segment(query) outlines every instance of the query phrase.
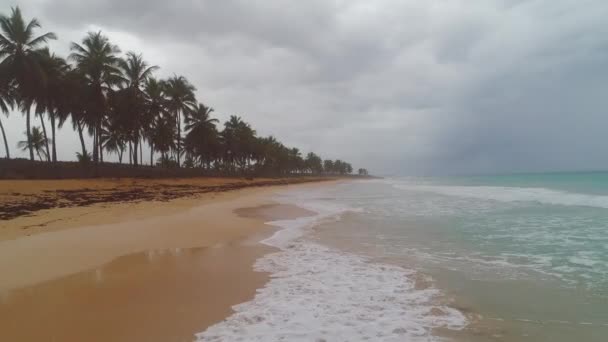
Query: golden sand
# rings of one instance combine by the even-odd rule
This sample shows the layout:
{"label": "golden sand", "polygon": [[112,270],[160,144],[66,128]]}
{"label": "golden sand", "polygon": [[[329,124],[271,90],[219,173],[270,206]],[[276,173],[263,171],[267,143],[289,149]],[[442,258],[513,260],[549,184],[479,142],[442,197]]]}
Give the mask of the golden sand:
{"label": "golden sand", "polygon": [[273,231],[262,222],[274,219],[293,218],[310,214],[301,208],[273,203],[270,196],[280,189],[276,186],[200,195],[195,197],[164,202],[146,202],[119,204],[101,204],[84,207],[62,208],[42,211],[31,217],[21,217],[1,223],[0,229],[0,341],[191,341],[194,334],[223,319],[231,312],[231,306],[250,299],[267,280],[267,275],[252,271],[254,260],[273,250],[256,242]]}

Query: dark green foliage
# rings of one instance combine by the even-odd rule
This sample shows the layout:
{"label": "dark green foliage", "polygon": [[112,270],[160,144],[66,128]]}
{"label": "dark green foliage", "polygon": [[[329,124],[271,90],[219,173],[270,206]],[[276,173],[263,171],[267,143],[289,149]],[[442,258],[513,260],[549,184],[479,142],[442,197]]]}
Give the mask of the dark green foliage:
{"label": "dark green foliage", "polygon": [[76,152],[76,156],[79,163],[86,165],[90,164],[92,161],[92,157],[90,153],[83,154],[79,152]]}

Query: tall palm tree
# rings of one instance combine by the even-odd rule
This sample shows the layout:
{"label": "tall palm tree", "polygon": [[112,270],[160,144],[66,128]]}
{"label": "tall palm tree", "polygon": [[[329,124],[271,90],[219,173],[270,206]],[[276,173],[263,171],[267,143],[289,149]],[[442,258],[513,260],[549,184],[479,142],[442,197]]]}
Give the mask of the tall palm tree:
{"label": "tall palm tree", "polygon": [[154,127],[152,138],[155,150],[161,152],[161,159],[167,159],[167,153],[176,148],[175,143],[176,127],[172,119],[173,118],[161,116],[156,118],[153,125]]}
{"label": "tall palm tree", "polygon": [[[0,58],[4,58],[0,64],[0,74],[10,80],[14,80],[21,109],[26,113],[26,135],[30,141],[30,110],[31,106],[46,83],[46,78],[39,62],[37,49],[43,46],[51,39],[56,39],[56,35],[50,31],[37,37],[34,33],[35,29],[40,27],[39,21],[34,17],[27,25],[18,7],[13,7],[10,16],[0,15]],[[34,155],[32,144],[28,144],[30,159],[34,161]]]}
{"label": "tall palm tree", "polygon": [[[45,147],[47,138],[43,134],[41,130],[37,127],[32,127],[32,130],[28,140],[19,141],[17,146],[23,150],[21,151],[25,151],[29,149],[35,150],[38,156],[40,161],[42,161],[42,155],[46,159],[47,157]],[[26,132],[23,133],[27,136]]]}
{"label": "tall palm tree", "polygon": [[130,136],[134,149],[133,157],[134,165],[138,166],[138,145],[143,134],[144,127],[150,124],[151,120],[146,113],[146,95],[143,89],[146,81],[158,67],[156,66],[150,66],[143,59],[142,55],[132,52],[128,52],[126,58],[118,60],[118,64],[123,74],[123,78],[127,88],[122,91],[127,92],[128,103],[127,107],[128,111],[122,114],[126,116],[126,120],[131,132]]}
{"label": "tall palm tree", "polygon": [[255,136],[256,132],[252,129],[250,125],[242,120],[239,116],[232,115],[229,120],[225,124],[222,134],[225,144],[226,159],[233,170],[236,163],[239,168],[244,169],[245,165],[248,164],[255,151],[254,152]]}
{"label": "tall palm tree", "polygon": [[165,92],[168,98],[168,108],[174,117],[175,123],[177,130],[177,141],[176,145],[177,151],[177,159],[178,167],[181,163],[181,130],[182,114],[186,112],[195,102],[195,94],[194,96],[195,87],[188,82],[187,79],[182,76],[173,76],[164,82],[165,86]]}
{"label": "tall palm tree", "polygon": [[100,32],[89,32],[80,44],[76,43],[71,44],[72,53],[68,57],[75,62],[77,70],[85,77],[87,89],[86,107],[88,115],[87,122],[93,134],[94,141],[93,158],[94,162],[98,162],[103,152],[100,142],[100,138],[102,130],[102,124],[107,113],[107,106],[106,95],[112,85],[116,84],[122,80],[118,66],[120,49],[115,45],[110,42],[108,38]]}
{"label": "tall palm tree", "polygon": [[242,120],[239,116],[232,115],[229,120],[224,125],[224,129],[222,132],[222,137],[224,142],[225,148],[224,150],[225,154],[224,159],[228,164],[229,168],[233,171],[235,161],[238,160],[240,153],[240,145],[238,139],[238,130],[241,124]]}
{"label": "tall palm tree", "polygon": [[144,134],[150,145],[150,165],[153,166],[154,164],[153,160],[154,156],[154,140],[153,138],[156,127],[156,119],[162,116],[169,116],[166,108],[167,100],[164,89],[163,83],[152,77],[150,77],[146,80],[144,89],[145,99],[145,114],[146,118],[143,129],[144,130]]}
{"label": "tall palm tree", "polygon": [[194,156],[199,159],[202,163],[209,160],[209,155],[213,153],[212,150],[216,141],[216,124],[218,120],[210,116],[214,110],[210,107],[208,107],[201,103],[200,103],[189,110],[185,116],[185,130],[187,133],[185,139],[185,144]]}
{"label": "tall palm tree", "polygon": [[[11,84],[6,79],[0,79],[0,112],[5,114],[8,118],[9,110],[13,108],[13,97]],[[10,154],[6,134],[0,117],[0,129],[2,134],[5,147],[6,158],[10,160]]]}
{"label": "tall palm tree", "polygon": [[87,87],[88,81],[78,70],[69,69],[64,76],[63,83],[62,81],[59,94],[70,94],[70,96],[60,96],[60,110],[57,112],[58,116],[58,127],[60,128],[70,119],[73,128],[78,134],[81,146],[81,156],[89,156],[90,154],[86,148],[84,137],[84,130],[87,120],[90,116],[87,111],[88,106],[86,102],[89,94]]}
{"label": "tall palm tree", "polygon": [[[46,75],[47,81],[45,87],[39,95],[37,100],[36,113],[40,116],[44,135],[46,136],[46,129],[44,125],[43,116],[46,113],[49,117],[51,125],[51,139],[48,139],[46,148],[48,157],[54,162],[57,162],[56,147],[56,122],[61,116],[60,112],[65,111],[66,85],[66,76],[70,69],[66,61],[62,58],[57,56],[49,51],[47,47],[39,51],[40,64]],[[50,152],[48,146],[49,140],[52,146],[52,150]]]}

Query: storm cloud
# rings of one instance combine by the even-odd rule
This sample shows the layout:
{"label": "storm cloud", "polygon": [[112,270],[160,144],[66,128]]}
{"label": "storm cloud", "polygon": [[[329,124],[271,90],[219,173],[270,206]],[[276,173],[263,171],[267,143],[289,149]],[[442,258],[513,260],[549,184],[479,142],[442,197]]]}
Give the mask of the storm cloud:
{"label": "storm cloud", "polygon": [[[215,108],[220,120],[234,114],[241,115],[263,135],[273,134],[288,145],[298,146],[304,151],[315,151],[326,157],[350,160],[355,167],[365,167],[377,173],[470,173],[608,168],[608,112],[608,2],[601,0],[427,0],[321,0],[299,1],[200,0],[150,1],[122,0],[91,1],[71,0],[28,0],[12,4],[21,6],[26,17],[38,17],[44,29],[56,32],[60,38],[51,47],[61,55],[68,55],[70,41],[79,41],[89,30],[102,30],[125,51],[141,51],[149,62],[162,66],[159,75],[185,74],[196,87],[199,100]],[[59,158],[72,159],[77,146],[74,134],[64,127],[58,139]],[[15,145],[25,126],[18,112],[9,118],[9,140]],[[9,5],[0,10],[9,12]]]}

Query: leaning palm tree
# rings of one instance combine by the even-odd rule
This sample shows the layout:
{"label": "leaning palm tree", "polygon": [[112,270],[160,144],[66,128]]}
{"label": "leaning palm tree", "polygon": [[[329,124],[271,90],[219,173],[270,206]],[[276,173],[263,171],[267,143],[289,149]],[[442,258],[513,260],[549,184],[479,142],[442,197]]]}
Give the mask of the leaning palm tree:
{"label": "leaning palm tree", "polygon": [[106,94],[110,87],[121,80],[120,73],[118,65],[120,49],[115,45],[110,43],[109,39],[100,32],[89,32],[83,40],[81,44],[73,43],[71,45],[72,52],[68,58],[75,62],[77,70],[85,77],[87,90],[86,109],[89,129],[93,134],[94,141],[93,158],[93,162],[98,162],[103,151],[101,147],[100,138],[102,131],[102,124],[107,112],[107,103]]}
{"label": "leaning palm tree", "polygon": [[[0,112],[4,113],[8,118],[9,110],[13,108],[13,97],[11,84],[6,80],[0,79]],[[0,117],[0,129],[2,134],[5,147],[6,157],[8,159],[10,159],[10,154],[6,134]]]}
{"label": "leaning palm tree", "polygon": [[[32,130],[28,140],[19,141],[17,146],[23,151],[27,151],[28,149],[35,150],[38,157],[41,162],[43,160],[42,155],[46,159],[47,157],[45,148],[47,139],[42,132],[38,127],[32,127]],[[23,133],[27,136],[26,132]]]}
{"label": "leaning palm tree", "polygon": [[176,145],[177,153],[177,164],[180,165],[181,147],[181,128],[182,114],[186,112],[195,102],[195,94],[194,96],[195,87],[188,82],[187,79],[182,76],[174,76],[164,82],[165,86],[165,92],[168,98],[168,108],[174,117],[173,117],[177,130],[177,141]]}
{"label": "leaning palm tree", "polygon": [[[37,49],[43,46],[50,40],[56,38],[54,33],[50,32],[35,37],[34,30],[41,27],[39,21],[34,18],[26,24],[18,7],[14,7],[10,16],[0,15],[0,58],[5,58],[0,64],[0,74],[9,80],[14,80],[21,109],[26,113],[26,133],[29,141],[30,137],[30,109],[46,82],[46,78],[39,63]],[[28,144],[30,159],[34,161],[34,154],[32,144]]]}

